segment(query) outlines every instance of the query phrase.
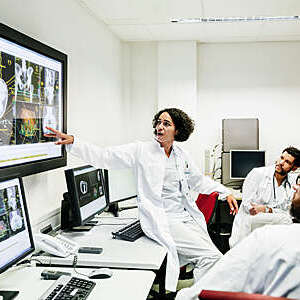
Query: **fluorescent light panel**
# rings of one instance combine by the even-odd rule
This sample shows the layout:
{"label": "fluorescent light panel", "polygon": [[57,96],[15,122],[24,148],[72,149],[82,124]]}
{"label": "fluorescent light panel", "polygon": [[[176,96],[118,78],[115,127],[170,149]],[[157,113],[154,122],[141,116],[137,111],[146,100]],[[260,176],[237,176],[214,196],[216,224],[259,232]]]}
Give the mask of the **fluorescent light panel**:
{"label": "fluorescent light panel", "polygon": [[170,20],[173,23],[205,23],[224,22],[241,22],[262,21],[295,21],[300,20],[300,16],[253,16],[251,17],[218,17],[198,18],[174,18]]}

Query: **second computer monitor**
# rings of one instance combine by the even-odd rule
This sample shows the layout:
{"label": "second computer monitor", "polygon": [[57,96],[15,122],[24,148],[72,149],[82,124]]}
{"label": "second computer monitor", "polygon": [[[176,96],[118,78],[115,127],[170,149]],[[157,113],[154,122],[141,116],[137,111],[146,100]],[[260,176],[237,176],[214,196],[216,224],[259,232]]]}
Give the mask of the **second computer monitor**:
{"label": "second computer monitor", "polygon": [[109,204],[111,204],[126,200],[132,199],[137,197],[137,193],[136,180],[132,169],[119,169],[117,170],[105,170],[105,178],[108,189],[109,200]]}
{"label": "second computer monitor", "polygon": [[265,166],[265,151],[257,150],[231,150],[230,153],[230,179],[244,179],[247,175],[253,168]]}
{"label": "second computer monitor", "polygon": [[28,213],[26,203],[24,190],[22,180],[21,178],[14,178],[0,181],[0,274],[35,250],[34,246]]}
{"label": "second computer monitor", "polygon": [[69,206],[68,209],[62,209],[62,213],[68,211],[69,213],[67,217],[68,221],[62,219],[62,226],[64,222],[63,229],[67,227],[70,228],[85,225],[89,221],[97,214],[102,212],[106,208],[108,204],[102,171],[101,169],[97,169],[89,165],[81,167],[65,170],[66,181],[67,183],[68,193],[64,197],[65,205]]}

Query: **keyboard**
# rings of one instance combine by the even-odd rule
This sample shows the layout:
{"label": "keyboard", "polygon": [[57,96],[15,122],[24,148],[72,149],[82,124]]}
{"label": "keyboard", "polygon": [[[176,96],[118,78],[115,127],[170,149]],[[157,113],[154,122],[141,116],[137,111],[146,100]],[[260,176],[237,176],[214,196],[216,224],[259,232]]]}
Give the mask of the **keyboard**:
{"label": "keyboard", "polygon": [[141,237],[145,235],[141,228],[140,221],[138,220],[134,222],[127,225],[121,229],[115,232],[112,232],[113,237],[115,238],[133,242],[134,241]]}
{"label": "keyboard", "polygon": [[88,296],[91,292],[95,285],[95,282],[71,276],[63,275],[57,279],[43,295],[38,298],[38,300],[77,300],[84,300],[88,298]]}

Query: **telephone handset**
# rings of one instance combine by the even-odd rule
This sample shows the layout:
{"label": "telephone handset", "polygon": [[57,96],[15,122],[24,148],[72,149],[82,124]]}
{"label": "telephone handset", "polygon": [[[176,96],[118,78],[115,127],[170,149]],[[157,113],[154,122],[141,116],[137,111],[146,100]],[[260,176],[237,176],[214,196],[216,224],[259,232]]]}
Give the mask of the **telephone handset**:
{"label": "telephone handset", "polygon": [[61,257],[66,257],[70,255],[71,254],[76,253],[79,247],[76,243],[60,235],[55,236],[55,237],[45,234],[40,233],[35,235],[35,241],[36,249],[38,250],[42,250],[50,254]]}

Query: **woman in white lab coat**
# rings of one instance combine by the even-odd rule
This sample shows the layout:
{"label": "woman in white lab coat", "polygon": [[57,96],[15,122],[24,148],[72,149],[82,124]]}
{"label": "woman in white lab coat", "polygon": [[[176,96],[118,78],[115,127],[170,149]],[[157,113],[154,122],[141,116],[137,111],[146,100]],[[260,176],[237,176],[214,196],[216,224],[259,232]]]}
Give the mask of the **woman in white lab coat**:
{"label": "woman in white lab coat", "polygon": [[102,148],[80,141],[71,136],[49,128],[53,133],[45,136],[58,138],[57,144],[68,144],[67,151],[98,168],[112,169],[133,168],[136,176],[137,184],[139,215],[142,228],[146,235],[161,244],[168,250],[166,276],[166,290],[175,291],[179,274],[180,265],[190,262],[194,264],[194,278],[197,280],[223,256],[214,245],[209,237],[204,217],[197,207],[190,194],[190,190],[208,194],[214,191],[219,191],[221,198],[228,200],[232,213],[236,213],[238,209],[236,201],[226,188],[222,185],[201,174],[189,156],[178,146],[174,145],[174,141],[187,141],[194,128],[194,124],[187,114],[177,108],[163,109],[154,116],[153,124],[155,139],[148,142],[138,142],[114,147]]}

